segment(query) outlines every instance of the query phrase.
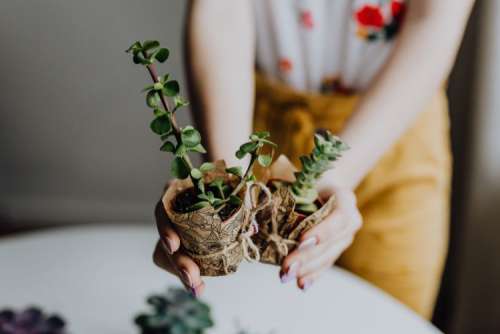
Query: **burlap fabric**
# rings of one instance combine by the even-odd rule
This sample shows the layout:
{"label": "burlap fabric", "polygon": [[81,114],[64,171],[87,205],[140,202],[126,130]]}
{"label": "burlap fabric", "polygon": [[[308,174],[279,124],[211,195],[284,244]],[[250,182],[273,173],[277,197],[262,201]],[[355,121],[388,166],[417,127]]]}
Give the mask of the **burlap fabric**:
{"label": "burlap fabric", "polygon": [[271,201],[256,216],[259,227],[259,232],[252,238],[260,251],[260,261],[266,263],[280,265],[286,255],[288,255],[298,244],[298,240],[301,234],[319,223],[335,209],[335,201],[332,196],[314,213],[305,217],[295,211],[295,200],[288,185],[294,181],[293,171],[294,167],[286,157],[280,156],[271,167],[268,174],[264,176],[264,181],[272,180],[271,191],[272,192]]}
{"label": "burlap fabric", "polygon": [[[166,212],[180,238],[183,249],[195,262],[199,266],[201,275],[206,276],[220,276],[235,272],[241,261],[245,258],[250,261],[259,261],[259,252],[250,237],[255,230],[252,226],[252,221],[255,215],[265,203],[250,205],[241,205],[227,220],[222,221],[217,212],[211,207],[207,207],[194,211],[185,213],[177,212],[174,208],[174,202],[177,195],[194,186],[189,178],[182,180],[175,179],[171,182],[162,199]],[[239,182],[239,178],[225,172],[225,164],[221,161],[217,161],[215,171],[206,174],[205,182],[210,182],[217,178],[223,178],[225,182],[234,186]],[[244,202],[247,192],[246,185],[238,194]],[[251,184],[252,188],[261,186],[257,184]]]}

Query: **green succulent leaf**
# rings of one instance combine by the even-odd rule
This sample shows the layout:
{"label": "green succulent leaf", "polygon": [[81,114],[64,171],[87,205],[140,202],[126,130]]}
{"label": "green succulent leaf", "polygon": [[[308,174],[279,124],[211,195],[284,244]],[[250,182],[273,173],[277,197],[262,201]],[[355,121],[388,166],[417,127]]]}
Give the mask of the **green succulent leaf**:
{"label": "green succulent leaf", "polygon": [[201,140],[201,136],[199,132],[194,128],[191,126],[187,126],[181,130],[181,137],[183,144],[187,146],[185,147],[191,148],[196,146],[200,144]]}
{"label": "green succulent leaf", "polygon": [[150,126],[151,130],[155,133],[159,135],[163,135],[168,133],[172,130],[172,126],[169,117],[166,115],[159,115],[161,116],[155,118],[152,122]]}
{"label": "green succulent leaf", "polygon": [[175,146],[172,142],[168,141],[167,141],[161,146],[160,150],[163,151],[168,152],[172,152],[172,154],[175,150]]}
{"label": "green succulent leaf", "polygon": [[206,201],[200,201],[190,206],[189,211],[194,211],[199,210],[203,208],[207,207],[211,205],[210,202]]}
{"label": "green succulent leaf", "polygon": [[160,45],[160,43],[158,41],[154,40],[146,40],[148,41],[144,41],[142,49],[145,51],[153,50],[159,47]]}
{"label": "green succulent leaf", "polygon": [[181,143],[177,146],[177,147],[175,151],[175,155],[178,157],[182,157],[187,153],[187,149],[185,145]]}
{"label": "green succulent leaf", "polygon": [[161,48],[155,53],[154,57],[161,63],[165,62],[168,59],[169,55],[169,50],[165,48]]}
{"label": "green succulent leaf", "polygon": [[179,179],[183,179],[187,178],[190,174],[189,166],[186,163],[183,158],[177,157],[172,161],[171,166],[171,172],[174,177]]}
{"label": "green succulent leaf", "polygon": [[215,170],[215,165],[214,163],[206,162],[202,164],[199,169],[200,169],[201,172],[206,173]]}
{"label": "green succulent leaf", "polygon": [[229,198],[228,202],[233,205],[237,206],[241,205],[242,201],[241,198],[235,195],[231,195]]}
{"label": "green succulent leaf", "polygon": [[163,93],[168,96],[171,97],[178,95],[180,90],[180,87],[178,82],[174,80],[172,80],[167,82],[166,82],[164,86]]}
{"label": "green succulent leaf", "polygon": [[237,176],[240,177],[242,177],[243,171],[242,172],[242,167],[238,166],[234,167],[231,167],[226,169],[226,172]]}
{"label": "green succulent leaf", "polygon": [[204,147],[200,144],[197,145],[193,147],[189,148],[189,151],[205,154],[203,153],[206,153],[206,151]]}
{"label": "green succulent leaf", "polygon": [[246,153],[240,150],[238,150],[235,154],[235,155],[238,159],[242,159],[246,154]]}
{"label": "green succulent leaf", "polygon": [[142,46],[140,42],[138,41],[134,42],[126,51],[128,53],[130,53],[138,50],[142,50]]}
{"label": "green succulent leaf", "polygon": [[248,142],[241,145],[239,150],[245,153],[251,153],[255,151],[258,147],[258,143],[254,142]]}
{"label": "green succulent leaf", "polygon": [[153,89],[157,91],[162,91],[164,87],[164,85],[160,82],[156,82],[155,84],[154,82]]}
{"label": "green succulent leaf", "polygon": [[151,108],[155,108],[157,107],[159,102],[159,98],[156,92],[152,90],[148,92],[146,96],[146,104]]}
{"label": "green succulent leaf", "polygon": [[199,170],[201,169],[193,168],[190,173],[193,178],[197,179],[201,179],[203,176],[202,172]]}
{"label": "green succulent leaf", "polygon": [[270,133],[267,131],[256,131],[258,132],[254,132],[253,135],[254,135],[258,138],[260,139],[264,139],[270,137]]}
{"label": "green succulent leaf", "polygon": [[272,156],[270,155],[259,155],[257,159],[259,163],[262,167],[267,167],[271,164],[272,160]]}

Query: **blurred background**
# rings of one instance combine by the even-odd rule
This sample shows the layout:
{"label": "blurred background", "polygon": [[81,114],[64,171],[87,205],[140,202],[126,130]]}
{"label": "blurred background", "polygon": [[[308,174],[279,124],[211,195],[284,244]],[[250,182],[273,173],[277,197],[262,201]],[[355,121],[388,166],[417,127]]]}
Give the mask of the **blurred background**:
{"label": "blurred background", "polygon": [[[151,224],[153,204],[159,197],[165,180],[169,177],[167,156],[159,151],[159,140],[147,130],[151,117],[139,92],[149,82],[146,74],[131,63],[124,51],[135,39],[154,38],[172,50],[168,70],[183,83],[182,31],[186,1],[178,0],[158,1],[109,0],[105,1],[17,0],[0,1],[0,235],[60,224],[95,223],[134,223]],[[500,0],[477,0],[459,56],[449,82],[449,90],[455,163],[450,254],[434,322],[447,333],[499,333],[500,329],[500,226],[500,133],[496,128],[500,123],[500,65],[497,61],[500,57]],[[182,123],[190,121],[187,112],[179,115]]]}

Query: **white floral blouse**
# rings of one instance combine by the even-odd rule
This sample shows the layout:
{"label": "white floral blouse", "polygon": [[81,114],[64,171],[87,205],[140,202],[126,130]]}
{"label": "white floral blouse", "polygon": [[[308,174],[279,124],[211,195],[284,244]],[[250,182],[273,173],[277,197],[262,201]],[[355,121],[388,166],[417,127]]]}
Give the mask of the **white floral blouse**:
{"label": "white floral blouse", "polygon": [[386,61],[392,48],[393,41],[403,20],[406,7],[404,0],[253,0],[256,20],[257,46],[257,65],[260,71],[271,77],[276,78],[300,90],[328,93],[347,93],[364,90]]}

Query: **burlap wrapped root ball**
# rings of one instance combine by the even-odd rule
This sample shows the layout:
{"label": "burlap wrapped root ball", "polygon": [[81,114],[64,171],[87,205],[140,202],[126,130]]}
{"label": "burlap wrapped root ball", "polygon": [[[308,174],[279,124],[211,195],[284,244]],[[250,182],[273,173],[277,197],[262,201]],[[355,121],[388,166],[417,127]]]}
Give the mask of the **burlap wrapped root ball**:
{"label": "burlap wrapped root ball", "polygon": [[[243,204],[233,212],[226,220],[222,221],[215,209],[209,206],[190,212],[179,212],[175,210],[175,200],[178,195],[193,187],[191,180],[187,179],[182,180],[174,179],[170,184],[163,197],[162,201],[167,214],[180,238],[182,247],[200,268],[200,274],[204,276],[221,276],[235,272],[243,259],[254,260],[259,258],[258,250],[250,238],[251,232],[252,208],[248,208]],[[209,183],[218,178],[223,178],[225,182],[234,188],[239,182],[239,178],[225,171],[225,163],[217,160],[215,170],[205,175],[205,182]],[[238,195],[244,202],[248,187],[244,186]]]}
{"label": "burlap wrapped root ball", "polygon": [[[271,200],[256,216],[257,221],[259,228],[259,232],[255,235],[252,238],[260,251],[260,261],[266,263],[281,265],[284,258],[297,247],[300,236],[304,232],[323,221],[328,215],[332,213],[335,207],[335,200],[333,196],[323,203],[317,211],[307,216],[295,211],[296,203],[291,191],[289,185],[295,181],[294,172],[296,169],[292,164],[285,156],[281,155],[273,164],[264,176],[263,181],[268,185],[271,192]],[[262,195],[258,200],[263,200]]]}

